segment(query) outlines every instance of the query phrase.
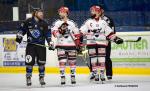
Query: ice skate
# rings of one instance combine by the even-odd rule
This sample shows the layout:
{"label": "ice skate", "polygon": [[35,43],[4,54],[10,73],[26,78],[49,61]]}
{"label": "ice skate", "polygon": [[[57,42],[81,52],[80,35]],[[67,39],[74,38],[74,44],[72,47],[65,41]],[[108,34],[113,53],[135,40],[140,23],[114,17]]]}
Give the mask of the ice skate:
{"label": "ice skate", "polygon": [[71,84],[76,84],[75,75],[72,75],[71,78]]}
{"label": "ice skate", "polygon": [[32,77],[26,77],[26,84],[27,86],[31,86],[32,85],[31,78]]}
{"label": "ice skate", "polygon": [[44,82],[44,77],[42,76],[38,78],[40,79],[39,80],[40,84],[42,87],[46,85],[45,80]]}
{"label": "ice skate", "polygon": [[61,85],[65,85],[66,84],[65,80],[65,76],[61,76]]}

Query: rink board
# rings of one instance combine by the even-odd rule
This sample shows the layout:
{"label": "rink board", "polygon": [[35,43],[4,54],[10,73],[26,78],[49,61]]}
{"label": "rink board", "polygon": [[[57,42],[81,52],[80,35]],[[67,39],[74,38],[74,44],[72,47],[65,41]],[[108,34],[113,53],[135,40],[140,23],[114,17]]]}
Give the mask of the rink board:
{"label": "rink board", "polygon": [[[128,68],[124,67],[126,68],[113,68],[113,74],[116,75],[150,75],[150,68]],[[25,67],[0,67],[0,73],[16,73],[14,74],[19,73],[23,73],[24,75],[25,71]],[[59,68],[57,67],[46,67],[46,73],[49,74],[59,74]],[[90,72],[88,67],[77,67],[76,71],[78,75],[79,74],[89,74]],[[38,73],[38,68],[36,67],[35,66],[33,72],[36,73]],[[70,73],[70,69],[68,66],[66,69],[66,73]]]}
{"label": "rink board", "polygon": [[[143,37],[142,38],[142,41],[138,43],[125,43],[122,45],[120,45],[112,44],[113,48],[112,49],[112,53],[113,63],[117,65],[113,66],[113,71],[114,75],[119,75],[123,74],[132,75],[150,75],[150,66],[146,63],[150,64],[150,32],[120,32],[116,34],[120,36],[120,37],[129,38],[129,39],[131,38],[135,39],[139,36]],[[0,50],[0,73],[25,73],[24,60],[24,52],[22,52],[25,48],[25,44],[23,44],[17,48],[16,47],[13,39],[15,35],[0,35],[1,39],[0,46],[1,49],[2,49],[4,45],[5,47],[3,50]],[[56,53],[55,51],[48,51],[47,61],[46,68],[46,73],[54,73],[58,74],[59,72],[58,63]],[[77,74],[89,74],[89,69],[86,67],[84,62],[83,61],[81,65],[79,62],[80,66],[77,67]],[[35,67],[34,70],[35,73],[39,72],[38,71],[37,67]],[[67,66],[66,72],[69,73],[69,69]],[[19,60],[14,63],[12,63],[16,60]],[[139,62],[141,62],[140,66],[139,67]],[[9,43],[6,42],[9,40]],[[14,51],[18,50],[17,51],[17,52]],[[11,56],[12,58],[12,59],[10,58]],[[124,64],[125,61],[125,66]],[[16,66],[11,66],[14,65]],[[142,63],[142,67],[141,65]],[[6,45],[7,44],[9,45]],[[19,56],[16,56],[17,55]],[[52,57],[54,58],[51,58]],[[119,64],[119,67],[118,65]],[[134,66],[136,67],[133,67]]]}

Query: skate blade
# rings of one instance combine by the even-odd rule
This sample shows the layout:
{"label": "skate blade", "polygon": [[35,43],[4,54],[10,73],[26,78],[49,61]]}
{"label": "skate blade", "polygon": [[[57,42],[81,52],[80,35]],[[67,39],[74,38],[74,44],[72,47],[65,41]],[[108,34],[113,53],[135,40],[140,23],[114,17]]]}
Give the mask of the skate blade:
{"label": "skate blade", "polygon": [[75,86],[76,84],[76,82],[71,83],[72,86]]}
{"label": "skate blade", "polygon": [[41,85],[41,88],[45,88],[45,85]]}
{"label": "skate blade", "polygon": [[96,82],[95,81],[95,79],[90,79],[90,83]]}
{"label": "skate blade", "polygon": [[90,83],[96,84],[100,84],[100,81],[97,81],[93,80],[89,82],[92,82]]}
{"label": "skate blade", "polygon": [[30,85],[25,85],[29,88],[32,86]]}
{"label": "skate blade", "polygon": [[101,81],[101,84],[105,84],[105,82],[103,81]]}
{"label": "skate blade", "polygon": [[77,85],[75,84],[71,84],[71,87],[75,87]]}
{"label": "skate blade", "polygon": [[104,78],[103,78],[99,80],[102,82],[100,83],[105,84],[103,83],[107,80]]}
{"label": "skate blade", "polygon": [[61,87],[65,87],[67,85],[65,84],[60,84]]}
{"label": "skate blade", "polygon": [[100,82],[98,81],[93,82],[96,84],[100,84]]}
{"label": "skate blade", "polygon": [[30,85],[26,85],[27,88],[30,89],[33,87]]}
{"label": "skate blade", "polygon": [[31,87],[32,84],[26,84],[27,87]]}
{"label": "skate blade", "polygon": [[63,82],[59,85],[63,86],[66,85],[66,82]]}

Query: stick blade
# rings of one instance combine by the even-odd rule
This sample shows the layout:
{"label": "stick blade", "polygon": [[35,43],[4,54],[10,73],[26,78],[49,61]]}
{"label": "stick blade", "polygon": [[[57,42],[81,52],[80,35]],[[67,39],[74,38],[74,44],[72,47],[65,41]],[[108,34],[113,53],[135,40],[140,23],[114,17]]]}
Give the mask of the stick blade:
{"label": "stick blade", "polygon": [[135,40],[126,40],[123,42],[137,42],[141,41],[141,39],[143,38],[139,37]]}
{"label": "stick blade", "polygon": [[140,37],[138,37],[137,42],[140,41],[141,41],[142,38]]}

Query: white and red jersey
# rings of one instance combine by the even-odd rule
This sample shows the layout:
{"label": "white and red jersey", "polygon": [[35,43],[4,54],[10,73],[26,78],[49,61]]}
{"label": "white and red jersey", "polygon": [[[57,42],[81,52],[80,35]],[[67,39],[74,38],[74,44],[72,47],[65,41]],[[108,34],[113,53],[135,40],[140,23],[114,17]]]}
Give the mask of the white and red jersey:
{"label": "white and red jersey", "polygon": [[[79,30],[74,21],[68,19],[67,21],[60,20],[56,20],[53,25],[51,29],[54,36],[55,38],[56,36],[57,40],[56,46],[76,46],[74,39],[75,40],[76,40],[76,36],[80,35],[79,34]],[[59,28],[64,22],[68,24],[67,33],[66,33],[63,35],[59,33]]]}
{"label": "white and red jersey", "polygon": [[106,40],[107,37],[111,39],[114,35],[113,30],[108,26],[107,22],[101,19],[97,20],[93,19],[90,19],[86,20],[86,22],[81,26],[80,30],[83,34],[84,35],[85,35],[87,39],[87,43],[85,44],[90,45],[96,45],[94,44],[102,45],[106,45],[107,47],[108,42]]}

